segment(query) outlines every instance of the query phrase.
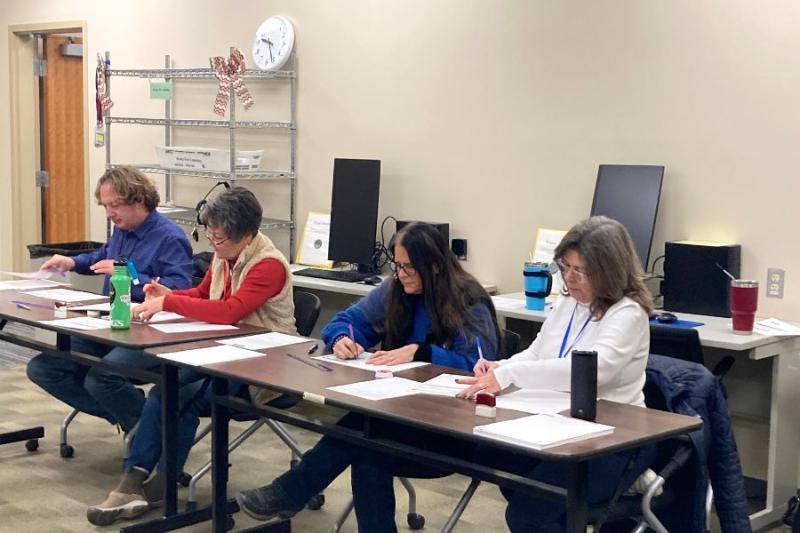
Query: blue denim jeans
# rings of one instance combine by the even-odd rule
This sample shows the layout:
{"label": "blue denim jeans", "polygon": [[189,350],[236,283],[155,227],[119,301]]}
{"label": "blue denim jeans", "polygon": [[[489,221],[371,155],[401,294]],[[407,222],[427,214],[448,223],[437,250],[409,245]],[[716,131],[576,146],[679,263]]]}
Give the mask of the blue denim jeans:
{"label": "blue denim jeans", "polygon": [[[177,474],[182,471],[193,443],[200,416],[210,416],[213,391],[210,378],[191,369],[182,369],[178,371],[179,394],[179,409],[177,425]],[[149,393],[140,417],[139,426],[133,440],[129,456],[125,461],[124,469],[127,473],[135,466],[143,468],[150,472],[157,466],[163,472],[164,466],[161,460],[162,442],[161,391],[159,387],[154,387]],[[242,387],[240,382],[228,381],[228,392],[232,395],[238,394]]]}
{"label": "blue denim jeans", "polygon": [[[108,420],[112,424],[119,423],[124,431],[130,431],[138,422],[144,403],[144,396],[128,378],[99,368],[83,365],[55,356],[43,353],[30,360],[27,366],[27,376],[35,383],[54,397],[82,412]],[[144,356],[142,351],[119,347],[113,349],[111,346],[72,336],[71,343],[72,350],[96,356],[108,362],[143,369],[151,369],[159,366],[152,359]]]}

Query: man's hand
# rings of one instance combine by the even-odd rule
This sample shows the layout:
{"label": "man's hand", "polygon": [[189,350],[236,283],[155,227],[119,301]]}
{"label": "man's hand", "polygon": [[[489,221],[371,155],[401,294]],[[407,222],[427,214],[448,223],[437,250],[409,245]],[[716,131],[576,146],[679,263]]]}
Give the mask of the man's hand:
{"label": "man's hand", "polygon": [[55,271],[64,272],[72,270],[75,266],[75,262],[72,258],[62,255],[56,254],[43,263],[40,268],[41,271]]}
{"label": "man's hand", "polygon": [[94,264],[89,267],[95,274],[113,275],[114,267],[114,261],[110,259],[104,259]]}

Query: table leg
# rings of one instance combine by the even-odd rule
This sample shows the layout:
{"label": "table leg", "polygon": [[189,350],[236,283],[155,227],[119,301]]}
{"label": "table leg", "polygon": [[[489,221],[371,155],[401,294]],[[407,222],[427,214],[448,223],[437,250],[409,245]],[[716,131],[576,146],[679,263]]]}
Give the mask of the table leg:
{"label": "table leg", "polygon": [[569,464],[567,480],[567,494],[566,507],[567,511],[566,528],[566,533],[585,533],[588,519],[588,509],[587,498],[588,490],[587,486],[588,480],[588,462],[582,460],[581,462]]}
{"label": "table leg", "polygon": [[[227,532],[228,513],[226,501],[227,497],[229,422],[229,410],[226,406],[220,405],[215,400],[212,404],[212,502],[213,532],[218,533],[223,533]],[[228,392],[228,384],[226,379],[220,378],[213,378],[213,385],[214,397],[226,396]]]}
{"label": "table leg", "polygon": [[164,516],[168,517],[177,514],[177,440],[178,400],[178,367],[162,362],[161,369],[162,380],[161,387],[162,413],[162,457],[165,465],[164,478],[164,499],[165,503]]}

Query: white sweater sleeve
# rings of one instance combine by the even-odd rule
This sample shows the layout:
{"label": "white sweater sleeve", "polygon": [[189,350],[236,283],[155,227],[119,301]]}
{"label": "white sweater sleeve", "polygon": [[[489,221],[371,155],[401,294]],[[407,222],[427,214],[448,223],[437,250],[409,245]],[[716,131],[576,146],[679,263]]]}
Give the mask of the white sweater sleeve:
{"label": "white sweater sleeve", "polygon": [[[620,372],[636,357],[641,357],[643,345],[645,356],[649,342],[649,333],[646,316],[639,305],[627,299],[610,308],[599,322],[594,323],[592,334],[586,336],[573,348],[598,351],[598,391],[614,385]],[[568,357],[561,358],[536,353],[537,342],[543,343],[548,335],[560,335],[559,331],[552,332],[546,329],[546,321],[539,335],[529,348],[495,369],[495,375],[502,390],[512,384],[521,388],[545,389],[570,391],[571,359]]]}

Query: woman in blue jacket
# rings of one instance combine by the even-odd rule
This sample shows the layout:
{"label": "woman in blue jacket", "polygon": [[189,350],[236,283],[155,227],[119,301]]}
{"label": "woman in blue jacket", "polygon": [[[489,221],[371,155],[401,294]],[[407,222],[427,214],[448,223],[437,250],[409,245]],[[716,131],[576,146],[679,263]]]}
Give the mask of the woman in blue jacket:
{"label": "woman in blue jacket", "polygon": [[[383,347],[370,357],[369,362],[391,365],[415,361],[424,361],[462,370],[470,370],[477,363],[479,342],[485,359],[494,359],[498,351],[499,332],[491,299],[478,282],[463,270],[442,236],[434,227],[420,222],[405,227],[394,236],[390,244],[394,276],[351,307],[336,314],[322,332],[322,338],[337,356],[344,359],[357,357],[364,349],[381,343]],[[299,512],[310,499],[330,484],[339,474],[365,454],[363,448],[326,435],[289,471],[275,479],[270,485],[237,493],[237,500],[242,510],[255,519],[267,520],[276,516],[287,518]],[[393,476],[428,477],[446,474],[413,462],[387,456],[382,471],[368,476],[354,476],[352,480],[360,531],[369,531],[369,524],[386,520],[393,523],[394,514]],[[454,448],[467,445],[431,432],[409,431],[403,426],[372,419],[370,426],[371,435],[401,442],[454,453]],[[338,423],[343,426],[359,430],[363,428],[363,416],[351,412]],[[368,505],[361,505],[359,499],[369,498]]]}

